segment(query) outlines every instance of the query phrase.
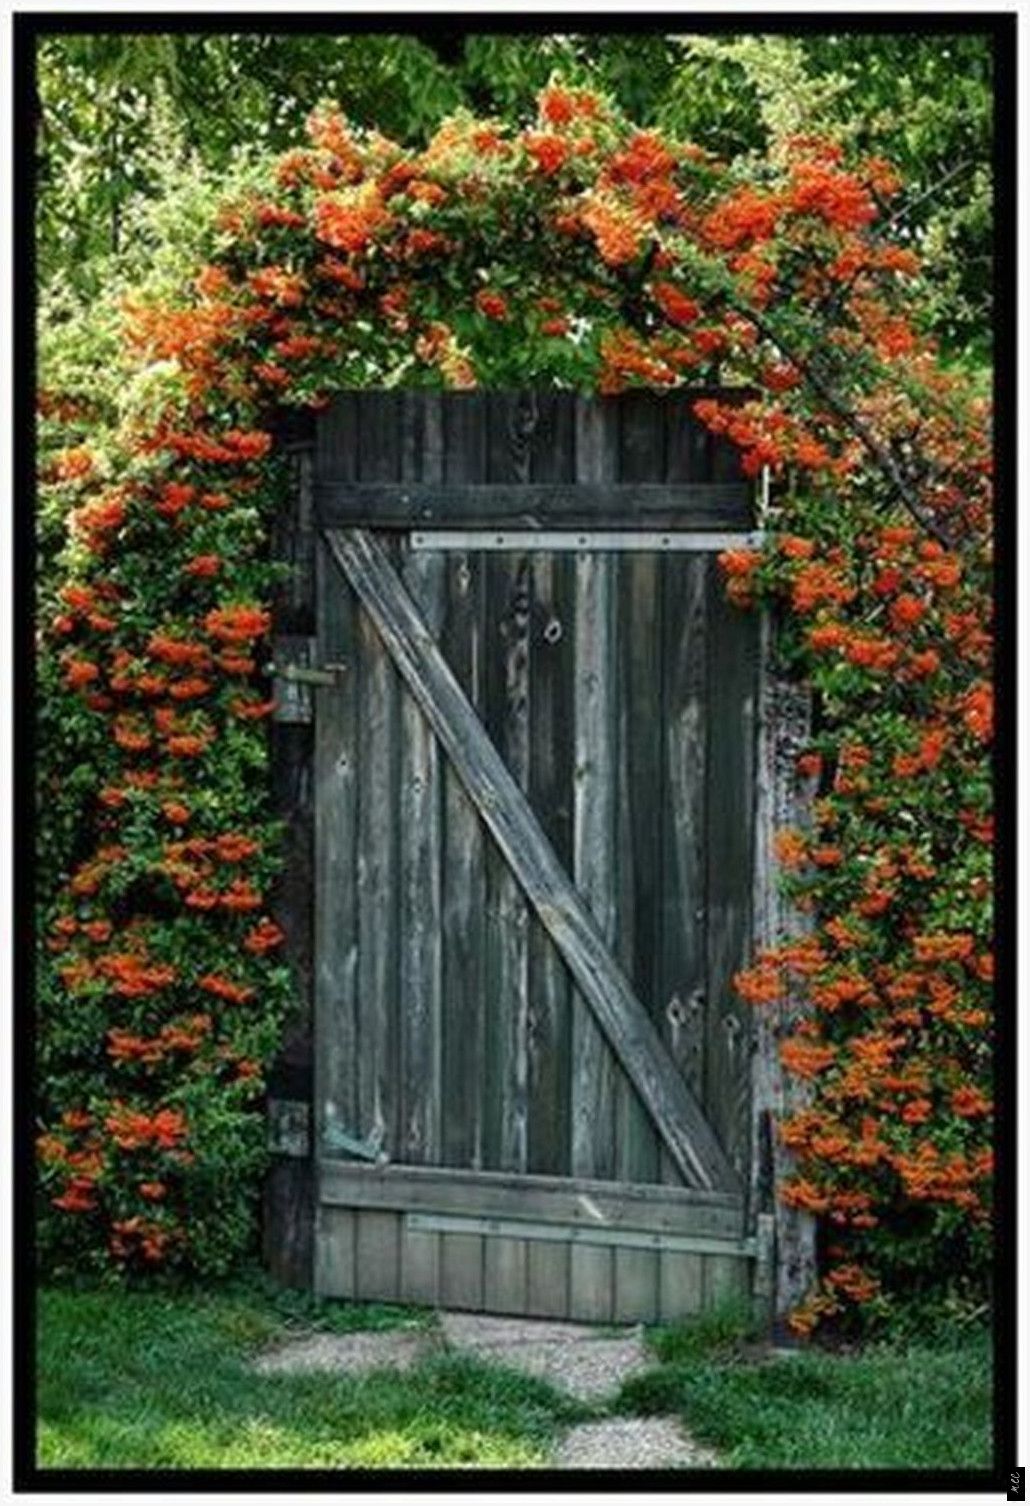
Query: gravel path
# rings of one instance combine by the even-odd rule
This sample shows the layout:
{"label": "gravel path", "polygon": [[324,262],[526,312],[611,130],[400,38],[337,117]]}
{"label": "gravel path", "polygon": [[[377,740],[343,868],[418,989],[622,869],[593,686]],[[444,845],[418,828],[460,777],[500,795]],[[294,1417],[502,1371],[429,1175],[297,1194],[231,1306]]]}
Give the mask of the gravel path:
{"label": "gravel path", "polygon": [[[253,1369],[264,1374],[328,1371],[357,1375],[384,1369],[407,1370],[442,1350],[465,1353],[539,1377],[578,1399],[600,1403],[614,1397],[624,1379],[650,1367],[641,1328],[627,1328],[615,1334],[588,1325],[442,1311],[435,1329],[313,1333],[288,1341],[256,1357]],[[558,1444],[552,1462],[562,1469],[661,1469],[717,1465],[718,1460],[711,1451],[693,1441],[674,1417],[631,1418],[619,1417],[578,1425],[569,1430]]]}
{"label": "gravel path", "polygon": [[380,1369],[407,1370],[440,1348],[432,1333],[392,1331],[362,1331],[343,1334],[317,1333],[287,1342],[258,1356],[253,1367],[258,1373],[307,1373],[321,1371],[361,1374]]}
{"label": "gravel path", "polygon": [[614,1395],[625,1378],[648,1368],[641,1330],[633,1328],[615,1337],[587,1325],[516,1318],[502,1318],[460,1313],[441,1313],[440,1320],[444,1337],[449,1346],[545,1379],[579,1399],[594,1401]]}
{"label": "gravel path", "polygon": [[675,1418],[654,1417],[650,1418],[619,1418],[579,1425],[570,1430],[556,1450],[553,1461],[559,1468],[580,1469],[664,1469],[682,1467],[711,1467],[717,1463],[716,1456],[689,1437]]}

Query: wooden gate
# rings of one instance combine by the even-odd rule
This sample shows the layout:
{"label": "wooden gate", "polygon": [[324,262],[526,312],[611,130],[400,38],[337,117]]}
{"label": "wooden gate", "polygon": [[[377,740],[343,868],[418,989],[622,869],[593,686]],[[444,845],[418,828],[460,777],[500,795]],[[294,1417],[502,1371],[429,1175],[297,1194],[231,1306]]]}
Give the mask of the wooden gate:
{"label": "wooden gate", "polygon": [[599,1320],[647,1320],[694,1311],[753,1283],[756,1235],[745,1204],[750,1136],[750,1023],[730,984],[750,952],[754,874],[755,707],[759,680],[759,623],[725,603],[714,554],[745,540],[754,524],[751,487],[691,416],[687,398],[375,393],[339,399],[320,421],[316,458],[318,660],[315,726],[315,1288],[325,1294]]}

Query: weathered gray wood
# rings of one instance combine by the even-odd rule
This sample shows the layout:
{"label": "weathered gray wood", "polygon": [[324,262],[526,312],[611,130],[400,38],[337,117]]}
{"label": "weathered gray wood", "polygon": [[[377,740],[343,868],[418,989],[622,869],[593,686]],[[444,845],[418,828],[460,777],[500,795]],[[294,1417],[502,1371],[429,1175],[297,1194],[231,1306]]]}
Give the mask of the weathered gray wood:
{"label": "weathered gray wood", "polygon": [[355,882],[357,855],[358,690],[357,607],[352,591],[341,583],[323,542],[317,552],[316,565],[320,606],[318,652],[348,666],[330,685],[318,686],[316,698],[315,777],[318,819],[315,825],[315,998],[317,1050],[315,1054],[316,1144],[333,1128],[364,1134],[371,1125],[358,1123],[364,1105],[359,1084],[358,1018],[359,898]]}
{"label": "weathered gray wood", "polygon": [[440,1235],[440,1301],[442,1306],[456,1309],[481,1310],[483,1306],[484,1272],[484,1237],[480,1235],[449,1233]]}
{"label": "weathered gray wood", "polygon": [[[661,869],[659,886],[660,932],[657,993],[663,1037],[686,1080],[698,1095],[704,1091],[707,1007],[706,779],[707,623],[710,565],[703,559],[661,561],[662,616],[663,620],[662,677]],[[736,875],[739,886],[743,887],[743,874]],[[666,1158],[664,1175],[672,1172]]]}
{"label": "weathered gray wood", "polygon": [[[359,826],[356,868],[359,918],[358,992],[360,1048],[358,1052],[359,1101],[357,1126],[349,1126],[359,1137],[380,1136],[388,1154],[396,1156],[401,1135],[399,1048],[399,868],[400,684],[387,649],[368,613],[358,612],[359,663],[357,719],[360,769]],[[360,393],[355,396],[359,481],[399,481],[401,393]]]}
{"label": "weathered gray wood", "polygon": [[[767,617],[761,623],[761,672],[759,686],[755,795],[754,928],[756,945],[763,948],[804,933],[810,921],[788,903],[780,888],[780,872],[773,843],[774,831],[785,826],[803,828],[810,824],[815,781],[799,776],[796,762],[811,736],[811,697],[807,688],[776,671],[776,624]],[[778,1050],[781,1039],[792,1032],[798,1008],[776,1003],[755,1011],[748,1223],[754,1228],[775,1211],[768,1299],[774,1317],[782,1321],[810,1289],[816,1273],[815,1222],[809,1213],[775,1204],[775,1188],[794,1171],[793,1154],[776,1133],[780,1119],[806,1106],[810,1097],[808,1085],[784,1072]],[[759,1288],[756,1297],[765,1301],[766,1293]]]}
{"label": "weathered gray wood", "polygon": [[[273,723],[287,725],[302,725],[313,721],[313,705],[310,685],[299,680],[292,680],[282,673],[274,673],[272,677],[272,687],[275,703]],[[287,666],[308,667],[317,655],[317,642],[306,634],[294,634],[276,633],[272,640],[272,661],[279,671]]]}
{"label": "weathered gray wood", "polygon": [[486,1236],[484,1246],[484,1276],[483,1305],[486,1310],[499,1313],[524,1314],[527,1309],[527,1290],[529,1241],[515,1238]]}
{"label": "weathered gray wood", "polygon": [[[571,688],[574,668],[574,566],[570,560],[536,552],[530,555],[531,609],[529,660],[530,802],[560,861],[569,869],[573,859],[573,818],[572,799],[574,756]],[[529,1128],[528,1167],[539,1172],[568,1172],[570,1161],[570,1106],[566,1075],[571,1045],[571,989],[568,971],[535,913],[529,927]],[[536,422],[532,437],[531,477],[535,484],[571,483],[576,477],[576,394],[543,391],[535,394]]]}
{"label": "weathered gray wood", "polygon": [[322,1200],[331,1205],[461,1213],[485,1217],[523,1217],[589,1227],[650,1229],[658,1232],[740,1237],[743,1230],[743,1203],[738,1196],[656,1184],[643,1186],[592,1179],[466,1171],[442,1167],[374,1165],[324,1158],[320,1164]]}
{"label": "weathered gray wood", "polygon": [[299,1158],[275,1157],[270,1167],[263,1187],[262,1248],[263,1263],[274,1279],[289,1287],[308,1288],[313,1280],[315,1199],[313,1162],[307,1157]]}
{"label": "weathered gray wood", "polygon": [[316,1211],[314,1289],[319,1296],[353,1299],[358,1293],[356,1274],[356,1237],[357,1221],[360,1215],[352,1210],[321,1205]]}
{"label": "weathered gray wood", "polygon": [[658,1287],[660,1252],[635,1249],[615,1248],[613,1307],[613,1322],[652,1322],[657,1320],[659,1296]]}
{"label": "weathered gray wood", "polygon": [[[483,1004],[487,1014],[485,1099],[492,1130],[484,1164],[502,1169],[526,1169],[528,1154],[529,911],[520,886],[501,853],[491,844],[487,853],[487,929],[486,978]],[[524,792],[530,784],[529,671],[530,578],[528,557],[517,554],[486,560],[486,676],[485,725],[512,778]],[[513,395],[491,394],[488,400],[488,470],[491,482],[526,481],[539,414],[533,393]]]}
{"label": "weathered gray wood", "polygon": [[[561,863],[571,868],[573,849],[572,793],[574,748],[571,712],[574,639],[573,561],[540,554],[532,560],[532,619],[530,653],[530,802]],[[528,1169],[539,1172],[562,1172],[570,1169],[571,1107],[566,1074],[571,1048],[571,992],[568,971],[544,928],[534,914],[531,921],[529,965],[530,989],[528,1115]]]}
{"label": "weathered gray wood", "polygon": [[576,1321],[603,1323],[612,1321],[614,1314],[614,1290],[615,1250],[598,1247],[580,1247],[573,1245],[570,1250],[569,1317]]}
{"label": "weathered gray wood", "polygon": [[691,483],[670,487],[663,483],[489,484],[446,485],[350,483],[322,480],[315,487],[318,521],[322,527],[410,528],[434,524],[528,528],[547,525],[585,526],[602,522],[606,526],[698,529],[746,529],[752,524],[751,486],[740,482],[725,484]]}
{"label": "weathered gray wood", "polygon": [[660,1321],[670,1321],[702,1311],[704,1303],[704,1268],[706,1257],[693,1254],[682,1254],[662,1251],[659,1258],[658,1297],[658,1316]]}
{"label": "weathered gray wood", "polygon": [[[617,680],[618,829],[617,955],[660,1032],[661,1020],[656,998],[656,960],[659,952],[658,873],[662,835],[660,738],[655,735],[662,724],[659,559],[651,555],[616,558],[612,563],[618,582]],[[632,1084],[620,1075],[616,1103],[617,1175],[623,1180],[650,1182],[658,1179],[659,1143],[655,1128]],[[647,401],[648,394],[628,394],[620,405],[621,422],[619,472],[622,479],[632,481],[661,472],[664,449],[664,408]],[[642,1290],[647,1284],[649,1267],[642,1260],[638,1279],[630,1274],[630,1262],[623,1262],[627,1291],[637,1279]]]}
{"label": "weathered gray wood", "polygon": [[400,1248],[403,1217],[398,1213],[363,1210],[356,1215],[355,1275],[357,1296],[364,1300],[396,1301],[400,1294]]}
{"label": "weathered gray wood", "polygon": [[527,1312],[539,1316],[566,1317],[569,1309],[569,1281],[570,1245],[530,1242],[527,1254]]}
{"label": "weathered gray wood", "polygon": [[665,467],[664,479],[667,484],[712,482],[712,462],[713,436],[693,413],[695,395],[683,394],[683,402],[669,401],[663,405],[665,424]]}
{"label": "weathered gray wood", "polygon": [[740,1000],[732,985],[733,975],[749,961],[751,934],[751,892],[743,876],[752,873],[755,746],[755,698],[757,690],[757,619],[726,601],[724,580],[717,570],[710,575],[708,665],[706,866],[708,995],[706,1029],[704,1099],[707,1115],[739,1174],[743,1174],[747,1160],[750,1125],[750,1087],[753,1011]]}
{"label": "weathered gray wood", "polygon": [[424,710],[498,844],[565,959],[582,994],[663,1134],[687,1181],[704,1187],[734,1189],[740,1184],[692,1094],[687,1090],[647,1015],[608,950],[581,897],[569,881],[519,788],[508,772],[400,582],[382,546],[363,531],[327,534],[333,554],[389,646],[394,663]]}
{"label": "weathered gray wood", "polygon": [[[442,1158],[449,1166],[482,1167],[484,1160],[486,846],[489,840],[461,781],[449,760],[442,761],[444,811],[442,947],[443,951]],[[481,710],[484,700],[485,581],[481,558],[472,552],[446,555],[446,609],[439,639],[441,651],[471,704]],[[469,401],[444,404],[444,462],[446,482],[459,485],[465,477],[485,474],[487,405],[483,394],[468,394]]]}
{"label": "weathered gray wood", "polygon": [[[611,949],[616,935],[616,842],[615,755],[617,731],[614,673],[614,619],[615,603],[612,560],[606,556],[583,556],[575,561],[574,768],[573,880],[606,948]],[[612,1177],[615,1173],[615,1138],[616,1068],[605,1033],[589,998],[577,992],[573,1001],[571,1051],[571,1170],[578,1175]],[[576,407],[577,480],[581,483],[607,481],[617,473],[617,407],[608,401],[583,399]],[[572,1278],[574,1290],[581,1284],[574,1256]]]}
{"label": "weathered gray wood", "polygon": [[713,1255],[704,1257],[704,1307],[710,1310],[744,1301],[749,1293],[753,1262],[738,1260],[730,1256]]}
{"label": "weathered gray wood", "polygon": [[409,1229],[406,1220],[401,1224],[400,1275],[400,1297],[402,1301],[434,1306],[439,1300],[440,1284],[440,1236],[435,1233]]}
{"label": "weathered gray wood", "polygon": [[[661,1023],[655,1012],[655,960],[658,950],[656,868],[661,849],[660,742],[655,734],[661,723],[659,559],[652,555],[611,556],[610,565],[617,583],[617,639],[612,645],[618,723],[613,744],[617,750],[616,921],[617,955],[660,1031]],[[660,1139],[632,1083],[620,1072],[615,1087],[616,1173],[620,1180],[651,1182],[658,1180]],[[618,465],[621,480],[633,482],[662,472],[664,449],[664,409],[647,401],[648,394],[628,394],[620,404],[620,443]],[[623,1249],[615,1254],[613,1310],[617,1321],[651,1320],[656,1315],[658,1267],[655,1252]]]}
{"label": "weathered gray wood", "polygon": [[[399,916],[399,1047],[401,1110],[400,1140],[394,1154],[397,1159],[414,1162],[438,1162],[441,1154],[442,945],[442,785],[437,741],[418,704],[404,693],[400,707]],[[442,471],[442,429],[439,394],[435,403],[423,402],[411,411],[402,410],[402,466],[423,475],[430,466]],[[439,634],[445,608],[446,562],[439,554],[402,552],[402,579],[434,635]]]}

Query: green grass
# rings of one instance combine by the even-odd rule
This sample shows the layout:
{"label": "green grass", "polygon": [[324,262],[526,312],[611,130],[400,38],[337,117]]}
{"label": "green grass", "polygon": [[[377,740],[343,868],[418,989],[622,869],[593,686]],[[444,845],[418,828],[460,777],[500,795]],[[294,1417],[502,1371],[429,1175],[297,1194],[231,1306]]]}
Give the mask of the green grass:
{"label": "green grass", "polygon": [[[333,1374],[259,1375],[247,1366],[254,1354],[271,1343],[315,1329],[337,1331],[434,1326],[431,1311],[320,1301],[250,1277],[206,1292],[126,1292],[115,1289],[43,1290],[39,1302],[39,1462],[42,1467],[120,1468],[476,1466],[506,1468],[539,1467],[566,1426],[604,1412],[564,1398],[542,1381],[453,1354],[436,1354],[410,1372],[382,1371],[356,1379]],[[723,1309],[691,1322],[649,1331],[654,1368],[627,1382],[612,1405],[613,1412],[678,1414],[692,1434],[715,1448],[725,1466],[741,1468],[986,1468],[990,1463],[990,1350],[985,1331],[956,1328],[936,1339],[835,1354],[814,1350],[781,1358],[764,1354],[749,1339],[747,1314],[739,1309]]]}
{"label": "green grass", "polygon": [[412,1314],[404,1310],[354,1304],[314,1304],[295,1294],[278,1299],[240,1285],[207,1295],[45,1290],[40,1294],[38,1463],[43,1467],[97,1468],[338,1467],[434,1466],[530,1467],[544,1463],[557,1433],[584,1412],[542,1382],[456,1356],[435,1357],[409,1373],[384,1371],[353,1379],[330,1374],[258,1375],[246,1368],[249,1357],[271,1341],[314,1325],[340,1330],[408,1324]]}
{"label": "green grass", "polygon": [[695,1437],[714,1447],[728,1468],[832,1468],[989,1468],[992,1448],[991,1360],[989,1335],[982,1327],[971,1332],[957,1327],[933,1341],[870,1345],[860,1352],[834,1353],[815,1349],[788,1355],[760,1354],[743,1346],[749,1336],[747,1319],[737,1310],[722,1310],[690,1323],[653,1331],[649,1340],[659,1366],[625,1382],[615,1407],[621,1412],[640,1415],[676,1413]]}

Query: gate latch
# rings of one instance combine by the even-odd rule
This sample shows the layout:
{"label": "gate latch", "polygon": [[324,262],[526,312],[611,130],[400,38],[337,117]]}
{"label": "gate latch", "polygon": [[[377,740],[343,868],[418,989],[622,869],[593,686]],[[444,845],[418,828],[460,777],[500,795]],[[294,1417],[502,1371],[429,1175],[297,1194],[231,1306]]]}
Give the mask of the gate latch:
{"label": "gate latch", "polygon": [[265,672],[275,678],[298,684],[329,685],[335,684],[338,676],[346,670],[346,665],[342,663],[329,663],[321,667],[313,667],[294,663],[278,664],[271,662],[265,666]]}

